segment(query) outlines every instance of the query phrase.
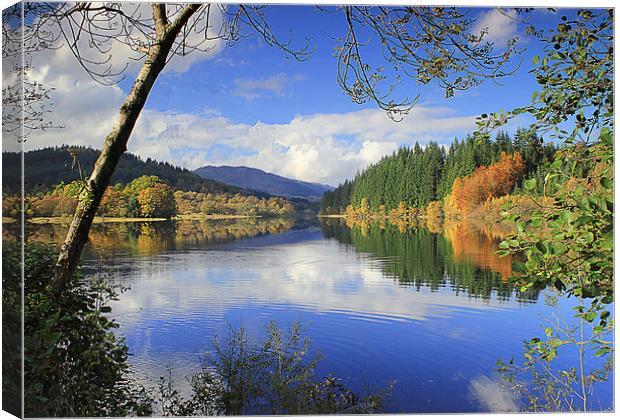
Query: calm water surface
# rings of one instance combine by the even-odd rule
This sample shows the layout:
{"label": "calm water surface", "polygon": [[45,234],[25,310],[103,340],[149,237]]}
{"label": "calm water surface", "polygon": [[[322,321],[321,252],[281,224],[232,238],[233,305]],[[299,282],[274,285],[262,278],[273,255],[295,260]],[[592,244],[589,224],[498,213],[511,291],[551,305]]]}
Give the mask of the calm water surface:
{"label": "calm water surface", "polygon": [[[167,364],[172,363],[179,384],[199,367],[202,353],[212,347],[213,334],[225,335],[229,325],[243,325],[251,339],[260,340],[267,322],[275,319],[282,327],[300,319],[313,345],[324,357],[317,374],[332,373],[356,390],[395,384],[386,408],[391,412],[457,412],[517,410],[520,403],[500,391],[494,369],[497,359],[522,354],[522,340],[542,334],[542,316],[552,311],[544,302],[545,291],[521,295],[506,283],[512,261],[498,258],[494,253],[498,242],[491,235],[466,224],[443,228],[441,234],[419,229],[402,232],[392,225],[348,228],[340,220],[301,224],[288,220],[263,220],[256,223],[223,221],[170,224],[99,225],[94,228],[84,262],[89,272],[107,271],[113,279],[131,287],[113,306],[113,312],[132,354],[129,361],[140,376],[155,379],[165,374]],[[604,406],[611,402],[611,383],[602,387],[596,396]],[[561,301],[559,311],[569,318],[571,303]],[[569,353],[561,358],[566,365],[576,362]],[[63,235],[51,230],[41,235]]]}

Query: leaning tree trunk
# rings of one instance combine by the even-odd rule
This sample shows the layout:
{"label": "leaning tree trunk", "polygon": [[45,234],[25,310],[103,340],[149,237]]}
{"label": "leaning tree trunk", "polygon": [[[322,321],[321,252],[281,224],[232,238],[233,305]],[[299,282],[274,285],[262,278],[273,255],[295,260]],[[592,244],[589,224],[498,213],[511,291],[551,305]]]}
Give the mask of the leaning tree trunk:
{"label": "leaning tree trunk", "polygon": [[179,14],[173,23],[169,24],[165,14],[165,4],[154,4],[153,10],[156,32],[156,42],[150,46],[147,58],[137,77],[127,98],[121,107],[115,126],[105,139],[104,145],[81,195],[65,241],[61,248],[54,272],[54,280],[57,285],[66,284],[72,277],[76,269],[97,209],[122,154],[126,151],[129,138],[151,90],[158,76],[165,66],[167,58],[181,29],[201,5],[192,4],[185,7]]}

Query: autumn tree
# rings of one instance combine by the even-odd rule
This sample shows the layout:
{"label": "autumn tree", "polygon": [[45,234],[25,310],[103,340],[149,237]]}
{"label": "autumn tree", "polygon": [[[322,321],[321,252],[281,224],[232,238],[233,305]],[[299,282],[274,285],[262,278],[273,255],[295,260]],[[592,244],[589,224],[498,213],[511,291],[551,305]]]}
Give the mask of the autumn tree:
{"label": "autumn tree", "polygon": [[525,169],[525,165],[520,153],[515,153],[511,155],[502,152],[500,161],[487,167],[483,166],[476,169],[473,174],[463,178],[457,178],[454,182],[452,191],[446,202],[449,212],[456,213],[462,215],[467,215],[487,200],[507,194],[512,190],[523,174]]}
{"label": "autumn tree", "polygon": [[458,197],[462,197],[462,179],[458,176],[453,182],[451,193],[445,198],[444,207],[445,214],[449,217],[453,216],[457,216],[459,213],[459,205],[457,201]]}
{"label": "autumn tree", "polygon": [[[401,201],[409,208],[424,209],[433,201],[450,201],[449,196],[454,187],[461,188],[461,179],[472,174],[478,167],[491,165],[503,160],[505,155],[513,155],[519,153],[526,166],[525,177],[539,176],[552,159],[556,148],[552,143],[540,148],[540,138],[519,131],[512,139],[507,133],[499,133],[494,141],[488,140],[477,144],[474,136],[469,135],[463,140],[455,139],[447,149],[433,142],[423,147],[416,143],[411,147],[402,147],[357,174],[353,180],[346,180],[334,190],[325,193],[322,201],[321,212],[325,214],[332,212],[341,213],[349,203],[355,208],[360,208],[362,198],[366,198],[373,213],[377,213],[382,205],[389,212],[397,207]],[[508,179],[499,177],[484,181],[502,185],[512,185]],[[498,191],[495,195],[504,194],[496,184],[491,190]],[[507,167],[495,173],[509,175]],[[462,192],[458,192],[452,199],[462,199]],[[447,211],[457,214],[455,201],[452,210]]]}
{"label": "autumn tree", "polygon": [[123,217],[127,216],[127,197],[122,191],[113,187],[108,187],[103,195],[97,214],[103,216],[112,216]]}
{"label": "autumn tree", "polygon": [[440,219],[442,216],[442,205],[440,201],[431,201],[428,205],[426,209],[426,215],[428,219]]}
{"label": "autumn tree", "polygon": [[163,183],[161,179],[157,176],[153,175],[143,175],[133,180],[124,188],[123,193],[128,197],[137,197],[140,192],[146,189],[154,186]]}
{"label": "autumn tree", "polygon": [[143,217],[163,217],[168,218],[176,214],[176,209],[173,191],[168,185],[159,183],[149,187],[148,187],[140,191],[137,196],[137,200],[140,207],[140,212]]}

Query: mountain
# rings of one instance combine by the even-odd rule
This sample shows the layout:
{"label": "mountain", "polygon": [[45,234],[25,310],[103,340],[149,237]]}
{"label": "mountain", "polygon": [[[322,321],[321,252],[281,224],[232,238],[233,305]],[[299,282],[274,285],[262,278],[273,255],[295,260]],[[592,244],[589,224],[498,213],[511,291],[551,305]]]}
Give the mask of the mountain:
{"label": "mountain", "polygon": [[[100,152],[91,148],[75,146],[59,146],[30,151],[24,154],[25,189],[28,194],[46,190],[62,181],[67,183],[80,178],[80,171],[88,177]],[[221,193],[225,192],[266,197],[264,193],[246,190],[209,179],[205,179],[190,171],[170,164],[149,159],[144,160],[130,153],[126,153],[122,155],[112,177],[111,184],[121,183],[125,184],[142,175],[155,175],[175,189],[208,193]],[[20,153],[2,152],[3,174],[2,178],[3,188],[6,193],[18,193],[20,183],[20,167],[21,157]]]}
{"label": "mountain", "polygon": [[194,172],[204,178],[211,179],[241,188],[245,188],[259,191],[273,195],[288,197],[302,198],[314,201],[319,201],[322,197],[324,192],[333,190],[332,186],[321,184],[301,181],[284,177],[257,169],[242,166],[238,167],[228,166],[206,166],[196,169]]}

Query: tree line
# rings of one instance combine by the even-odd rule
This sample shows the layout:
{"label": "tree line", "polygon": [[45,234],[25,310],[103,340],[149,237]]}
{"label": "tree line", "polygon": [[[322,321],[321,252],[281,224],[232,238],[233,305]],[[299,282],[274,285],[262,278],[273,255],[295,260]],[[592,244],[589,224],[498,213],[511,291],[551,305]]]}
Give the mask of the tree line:
{"label": "tree line", "polygon": [[[179,215],[213,215],[281,216],[291,214],[294,210],[293,204],[285,199],[278,197],[263,198],[237,193],[207,193],[191,191],[176,190],[156,175],[142,175],[125,184],[118,183],[106,189],[97,212],[97,216],[135,218],[168,218]],[[25,196],[25,213],[27,217],[55,217],[70,216],[75,210],[79,200],[88,194],[82,181],[77,180],[68,183],[60,182],[49,190]],[[3,214],[9,217],[19,215],[20,196],[4,196],[3,201]]]}
{"label": "tree line", "polygon": [[506,159],[522,161],[520,173],[507,192],[521,188],[521,181],[525,178],[544,176],[544,168],[552,161],[556,148],[553,143],[544,143],[542,138],[525,130],[518,130],[513,137],[504,132],[498,133],[495,139],[476,140],[470,135],[461,141],[455,139],[447,149],[432,141],[424,148],[417,143],[412,147],[403,147],[357,174],[353,180],[346,180],[334,190],[324,194],[321,207],[321,214],[343,214],[350,204],[353,208],[362,208],[363,201],[372,212],[389,211],[400,207],[423,209],[433,202],[442,200],[452,193],[455,181],[471,175],[479,168],[490,166]]}

